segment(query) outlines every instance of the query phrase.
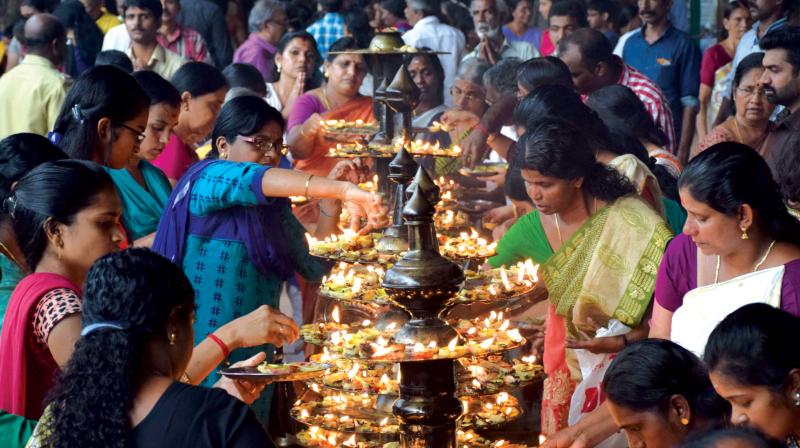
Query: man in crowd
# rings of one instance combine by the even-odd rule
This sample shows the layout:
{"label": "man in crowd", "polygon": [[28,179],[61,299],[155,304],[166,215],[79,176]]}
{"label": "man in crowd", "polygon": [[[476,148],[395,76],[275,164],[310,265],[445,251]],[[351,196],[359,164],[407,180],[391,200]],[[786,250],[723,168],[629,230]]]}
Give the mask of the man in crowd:
{"label": "man in crowd", "polygon": [[178,18],[181,10],[181,6],[179,0],[162,0],[163,12],[161,18],[161,24],[157,38],[159,44],[165,48],[177,54],[187,60],[202,62],[211,62],[206,43],[202,36],[196,30],[183,26],[178,23]]}
{"label": "man in crowd", "polygon": [[[462,58],[465,46],[465,37],[458,29],[440,22],[437,16],[440,12],[440,0],[408,0],[405,12],[407,21],[414,27],[403,35],[403,39],[407,45],[418,48],[427,47],[435,51],[447,52],[439,56],[445,75],[445,86],[452,86],[459,63]],[[445,103],[451,105],[451,98],[448,89],[445,89]]]}
{"label": "man in crowd", "polygon": [[550,38],[555,48],[557,53],[561,39],[567,36],[579,28],[584,28],[588,27],[586,8],[581,0],[563,0],[558,2],[554,2],[550,9],[548,21]]}
{"label": "man in crowd", "polygon": [[695,119],[699,105],[698,95],[699,91],[699,72],[701,57],[699,50],[688,34],[677,29],[671,23],[667,17],[673,0],[639,0],[640,15],[644,24],[642,28],[628,38],[623,51],[623,58],[626,63],[642,72],[647,77],[657,82],[667,98],[672,114],[678,143],[677,154],[682,163],[687,161],[695,129]]}
{"label": "man in crowd", "polygon": [[214,64],[220,69],[225,67],[231,63],[234,50],[228,31],[226,20],[226,11],[213,1],[207,0],[182,0],[178,23],[199,32],[207,44]]}
{"label": "man in crowd", "polygon": [[51,130],[58,115],[68,87],[66,78],[56,68],[64,63],[67,51],[66,40],[66,30],[56,17],[48,14],[35,14],[26,21],[24,31],[27,53],[22,62],[0,78],[0,139],[19,132],[30,132],[45,136]]}
{"label": "man in crowd", "polygon": [[166,79],[170,79],[175,72],[187,61],[171,51],[167,50],[158,43],[157,38],[162,12],[162,6],[160,0],[125,0],[124,21],[132,42],[126,53],[131,60],[135,71],[149,70],[154,72]]}
{"label": "man in crowd", "polygon": [[591,29],[580,29],[563,39],[560,44],[559,57],[569,68],[576,90],[582,95],[589,95],[600,88],[615,84],[621,84],[631,89],[643,103],[652,117],[654,122],[668,137],[667,150],[675,152],[675,135],[672,112],[664,94],[655,82],[637,70],[623,62],[621,58],[613,54],[611,45],[601,32]]}
{"label": "man in crowd", "polygon": [[345,36],[345,28],[344,17],[342,13],[343,4],[343,0],[322,0],[321,4],[325,13],[323,16],[306,29],[316,40],[319,53],[323,59],[327,56],[328,51],[331,45],[337,40]]}
{"label": "man in crowd", "polygon": [[470,9],[476,32],[481,41],[472,52],[466,54],[463,60],[474,58],[482,58],[492,64],[497,63],[500,59],[515,58],[523,61],[539,56],[539,52],[526,41],[508,41],[502,32],[500,16],[496,0],[472,0]]}
{"label": "man in crowd", "polygon": [[112,28],[122,23],[118,17],[108,12],[103,5],[103,0],[81,0],[82,3],[86,12],[95,22],[100,29],[105,34]]}
{"label": "man in crowd", "polygon": [[765,52],[763,60],[764,71],[760,81],[765,91],[768,101],[786,107],[779,115],[774,128],[769,134],[763,148],[762,154],[770,164],[774,174],[776,162],[783,160],[785,152],[799,147],[800,135],[800,27],[784,27],[766,34],[761,40],[759,45]]}
{"label": "man in crowd", "polygon": [[622,7],[614,0],[590,0],[587,6],[587,19],[589,27],[602,33],[609,41],[612,47],[615,46],[619,38],[615,22],[615,11]]}
{"label": "man in crowd", "polygon": [[739,43],[733,58],[732,67],[726,79],[726,91],[715,124],[725,120],[729,114],[731,106],[730,99],[732,95],[732,80],[737,66],[744,58],[750,54],[761,51],[759,40],[769,32],[783,28],[786,24],[790,14],[796,7],[798,0],[753,0],[748,2],[751,16],[754,21],[752,28],[745,33]]}
{"label": "man in crowd", "polygon": [[237,50],[234,55],[234,63],[248,63],[257,68],[267,82],[275,81],[273,72],[274,68],[274,58],[277,50],[276,45],[288,28],[288,19],[283,5],[274,0],[258,0],[249,14],[248,27],[251,33],[249,37]]}

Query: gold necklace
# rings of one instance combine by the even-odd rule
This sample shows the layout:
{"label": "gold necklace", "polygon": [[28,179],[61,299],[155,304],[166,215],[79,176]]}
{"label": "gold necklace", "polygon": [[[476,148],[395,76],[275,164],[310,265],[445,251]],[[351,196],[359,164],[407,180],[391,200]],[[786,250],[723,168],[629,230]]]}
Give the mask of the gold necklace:
{"label": "gold necklace", "polygon": [[[760,260],[755,266],[752,272],[756,272],[761,266],[765,261],[769,255],[773,247],[777,240],[772,240],[766,251]],[[715,275],[715,279],[714,284],[718,283],[719,274],[721,262],[721,258],[718,254],[717,257]]]}
{"label": "gold necklace", "polygon": [[[563,245],[563,240],[562,235],[560,230],[558,213],[554,213],[554,219],[558,237],[560,245]],[[597,211],[597,199],[595,196],[593,203],[593,207],[594,211],[593,210],[592,215],[596,213]]]}
{"label": "gold necklace", "polygon": [[24,268],[24,265],[19,262],[10,250],[4,243],[0,242],[0,248],[6,256],[12,260],[15,264],[21,268]]}

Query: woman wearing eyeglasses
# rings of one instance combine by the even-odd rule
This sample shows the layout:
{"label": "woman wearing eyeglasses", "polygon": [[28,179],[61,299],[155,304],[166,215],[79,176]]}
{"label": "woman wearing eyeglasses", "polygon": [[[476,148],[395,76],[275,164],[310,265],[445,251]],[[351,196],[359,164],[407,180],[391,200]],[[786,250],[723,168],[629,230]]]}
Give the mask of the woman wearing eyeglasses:
{"label": "woman wearing eyeglasses", "polygon": [[123,168],[130,158],[139,151],[139,146],[145,137],[144,132],[148,118],[148,97],[132,76],[113,66],[98,66],[87,70],[72,86],[65,99],[50,136],[51,141],[57,145],[72,159],[89,160],[113,169]]}
{"label": "woman wearing eyeglasses", "polygon": [[122,222],[130,241],[137,246],[151,247],[155,233],[172,189],[168,179],[162,171],[151,163],[163,150],[178,119],[180,104],[180,95],[176,88],[158,74],[148,71],[141,71],[133,75],[149,97],[150,105],[147,126],[144,133],[145,138],[140,145],[139,151],[130,158],[123,169],[108,170],[113,180],[123,206]]}
{"label": "woman wearing eyeglasses", "polygon": [[[196,292],[197,311],[195,325],[195,338],[198,343],[215,332],[221,348],[229,344],[217,331],[219,327],[262,306],[277,307],[281,283],[296,272],[307,280],[319,281],[326,269],[309,256],[303,227],[294,216],[285,198],[290,195],[319,198],[319,219],[316,234],[319,238],[331,233],[336,227],[342,200],[348,201],[350,214],[357,219],[368,216],[370,226],[381,226],[386,220],[386,208],[377,196],[359,189],[355,184],[333,180],[337,173],[348,174],[347,164],[341,164],[325,177],[275,167],[283,150],[284,121],[282,115],[260,98],[245,96],[232,99],[224,105],[212,132],[212,149],[208,158],[192,166],[176,186],[156,235],[153,250],[182,266]],[[262,346],[233,353],[231,359],[243,359],[261,351],[272,352],[272,346]],[[292,343],[296,329],[279,327],[287,337],[284,343]],[[266,406],[254,407],[261,418],[265,417]],[[206,380],[208,385],[217,379],[215,373]]]}
{"label": "woman wearing eyeglasses", "polygon": [[759,84],[759,80],[764,70],[762,65],[763,53],[759,52],[746,56],[737,67],[733,82],[733,91],[732,98],[735,108],[735,115],[729,118],[715,128],[701,140],[695,155],[718,143],[730,141],[744,144],[756,149],[763,145],[770,130],[770,118],[775,106],[767,101],[763,89]]}

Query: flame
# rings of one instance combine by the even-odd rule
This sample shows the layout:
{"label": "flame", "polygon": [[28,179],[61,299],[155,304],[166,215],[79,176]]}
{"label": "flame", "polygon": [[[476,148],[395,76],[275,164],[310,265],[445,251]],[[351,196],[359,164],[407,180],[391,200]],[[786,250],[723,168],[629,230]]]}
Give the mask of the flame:
{"label": "flame", "polygon": [[336,323],[340,323],[340,317],[339,310],[338,306],[335,306],[332,311],[331,316],[332,316],[332,320]]}
{"label": "flame", "polygon": [[371,325],[371,321],[367,319],[366,319],[362,321],[362,325],[363,327],[367,327]]}
{"label": "flame", "polygon": [[473,379],[472,381],[472,385],[477,389],[479,389],[481,388],[481,384],[477,379]]}
{"label": "flame", "polygon": [[539,439],[538,437],[539,442],[539,446],[540,446],[544,445],[546,441],[546,437],[543,435],[539,435]]}
{"label": "flame", "polygon": [[310,417],[310,416],[309,412],[305,409],[301,409],[300,415],[302,419],[305,419]]}
{"label": "flame", "polygon": [[536,356],[532,355],[524,357],[520,358],[522,362],[527,363],[534,363],[536,360]]}
{"label": "flame", "polygon": [[352,368],[347,372],[347,376],[350,378],[354,378],[358,372],[361,366],[357,363],[359,362],[354,362]]}
{"label": "flame", "polygon": [[483,341],[479,344],[481,348],[485,349],[489,349],[492,345],[494,342],[494,337],[490,338],[489,338]]}
{"label": "flame", "polygon": [[497,290],[493,287],[495,286],[490,284],[488,288],[489,293],[494,296],[495,295],[497,295]]}
{"label": "flame", "polygon": [[389,384],[390,380],[387,374],[384,373],[381,377],[379,383],[379,384],[384,385],[384,386]]}
{"label": "flame", "polygon": [[502,266],[500,272],[502,282],[506,291],[510,291],[512,288],[505,270]]}
{"label": "flame", "polygon": [[497,404],[502,404],[508,402],[510,399],[508,393],[504,392],[501,392],[498,396],[496,400]]}
{"label": "flame", "polygon": [[503,321],[503,322],[499,328],[500,331],[504,331],[508,329],[510,325],[510,321],[508,320]]}
{"label": "flame", "polygon": [[354,433],[350,438],[343,442],[343,445],[347,446],[354,447],[356,446],[355,435]]}
{"label": "flame", "polygon": [[454,352],[456,348],[456,346],[458,342],[458,338],[456,337],[449,342],[447,347],[449,351]]}
{"label": "flame", "polygon": [[389,417],[386,417],[380,421],[380,426],[384,426],[388,423]]}
{"label": "flame", "polygon": [[362,282],[361,278],[357,277],[356,277],[353,283],[352,289],[352,293],[356,294],[356,293],[360,292],[360,291],[362,287]]}
{"label": "flame", "polygon": [[523,338],[520,333],[518,329],[511,329],[513,330],[509,330],[506,332],[508,336],[511,340],[515,342],[519,342],[523,340]]}
{"label": "flame", "polygon": [[438,345],[436,341],[430,341],[429,345],[428,343],[428,348],[433,349],[437,348]]}
{"label": "flame", "polygon": [[413,352],[415,353],[419,353],[424,351],[425,350],[425,346],[420,342],[418,342],[413,345]]}

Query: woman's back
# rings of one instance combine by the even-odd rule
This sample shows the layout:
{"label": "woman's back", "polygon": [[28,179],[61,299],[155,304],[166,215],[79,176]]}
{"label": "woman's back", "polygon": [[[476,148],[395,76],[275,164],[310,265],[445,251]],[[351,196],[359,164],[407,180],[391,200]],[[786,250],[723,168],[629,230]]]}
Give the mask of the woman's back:
{"label": "woman's back", "polygon": [[146,417],[129,432],[127,447],[166,448],[257,447],[272,447],[272,443],[248,406],[220,389],[212,389],[188,385],[176,382],[169,386]]}

